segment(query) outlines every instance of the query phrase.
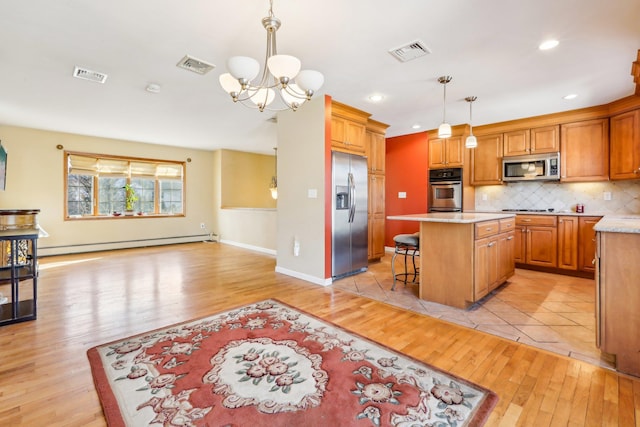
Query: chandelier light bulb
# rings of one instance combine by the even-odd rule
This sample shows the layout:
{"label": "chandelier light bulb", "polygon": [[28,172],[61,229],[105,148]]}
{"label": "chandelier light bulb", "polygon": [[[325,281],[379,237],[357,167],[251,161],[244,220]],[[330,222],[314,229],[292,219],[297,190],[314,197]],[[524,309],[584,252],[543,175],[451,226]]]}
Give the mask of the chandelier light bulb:
{"label": "chandelier light bulb", "polygon": [[275,98],[275,93],[272,89],[268,88],[259,88],[251,98],[252,102],[256,105],[262,110],[273,102]]}
{"label": "chandelier light bulb", "polygon": [[219,81],[222,87],[227,93],[231,94],[233,93],[238,94],[242,89],[241,85],[236,78],[235,78],[229,73],[224,73],[219,76]]}
{"label": "chandelier light bulb", "polygon": [[324,82],[324,78],[323,74],[317,71],[313,70],[301,70],[298,74],[296,78],[296,84],[307,94],[310,90],[312,94],[318,91],[322,86]]}
{"label": "chandelier light bulb", "polygon": [[290,83],[287,87],[280,90],[280,94],[287,105],[291,108],[295,110],[306,101],[306,98],[300,98],[289,93],[288,89],[292,90],[295,93],[303,93],[296,83]]}
{"label": "chandelier light bulb", "polygon": [[243,79],[247,81],[253,80],[258,74],[260,70],[260,64],[254,59],[249,57],[243,56],[235,56],[228,59],[227,63],[227,67],[231,75],[238,80]]}
{"label": "chandelier light bulb", "polygon": [[301,63],[299,59],[290,55],[275,55],[268,58],[267,65],[269,70],[273,76],[280,80],[284,77],[291,80],[299,73],[301,67]]}

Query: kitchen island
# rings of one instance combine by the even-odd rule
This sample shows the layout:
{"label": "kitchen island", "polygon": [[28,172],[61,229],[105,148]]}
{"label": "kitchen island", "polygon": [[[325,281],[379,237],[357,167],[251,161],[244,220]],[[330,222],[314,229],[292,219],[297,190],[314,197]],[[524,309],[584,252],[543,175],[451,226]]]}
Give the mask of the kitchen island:
{"label": "kitchen island", "polygon": [[616,356],[616,369],[621,372],[640,377],[640,314],[640,288],[638,284],[640,276],[640,264],[637,259],[640,252],[640,215],[607,215],[595,225],[597,249],[596,254],[596,344],[603,351]]}
{"label": "kitchen island", "polygon": [[419,298],[429,301],[464,309],[485,296],[514,274],[514,242],[515,214],[509,213],[438,212],[433,213],[392,216],[386,218],[390,220],[415,221],[420,223],[420,269]]}

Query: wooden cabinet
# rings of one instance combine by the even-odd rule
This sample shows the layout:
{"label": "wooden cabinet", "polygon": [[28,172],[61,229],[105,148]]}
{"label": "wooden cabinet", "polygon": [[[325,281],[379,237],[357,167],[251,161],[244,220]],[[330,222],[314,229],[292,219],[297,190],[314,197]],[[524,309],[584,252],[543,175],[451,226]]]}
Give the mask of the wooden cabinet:
{"label": "wooden cabinet", "polygon": [[640,109],[628,112],[610,117],[610,179],[614,180],[627,179],[635,179],[640,178]]}
{"label": "wooden cabinet", "polygon": [[578,253],[579,231],[579,219],[575,216],[559,216],[558,219],[558,268],[570,270],[578,270]]}
{"label": "wooden cabinet", "polygon": [[369,173],[381,174],[385,174],[385,134],[370,130],[368,125],[366,134],[367,136],[367,146],[366,152],[368,160]]}
{"label": "wooden cabinet", "polygon": [[477,136],[478,145],[475,149],[471,150],[471,185],[493,185],[502,183],[502,163],[503,141],[503,134],[495,134],[491,135]]}
{"label": "wooden cabinet", "polygon": [[582,272],[595,273],[596,240],[596,233],[594,229],[595,224],[602,218],[598,216],[599,217],[579,217],[578,256],[578,270]]}
{"label": "wooden cabinet", "polygon": [[382,258],[385,254],[384,241],[385,237],[385,133],[389,125],[373,120],[369,119],[367,123],[366,134],[367,143],[365,149],[368,167],[368,243],[368,260],[376,260]]}
{"label": "wooden cabinet", "polygon": [[534,154],[556,152],[560,150],[560,137],[559,126],[555,125],[536,128],[512,131],[504,133],[504,152],[504,157]]}
{"label": "wooden cabinet", "polygon": [[516,263],[519,263],[543,267],[557,267],[557,220],[556,216],[535,215],[516,215],[516,231],[514,247],[514,256]]}
{"label": "wooden cabinet", "polygon": [[601,181],[609,179],[609,134],[608,119],[596,119],[585,121],[565,124],[561,125],[561,182]]}
{"label": "wooden cabinet", "polygon": [[640,376],[640,315],[640,289],[637,284],[640,276],[640,264],[637,259],[637,255],[640,251],[640,233],[630,233],[604,232],[599,231],[597,235],[596,278],[596,345],[605,352],[615,355],[617,370],[635,376]]}
{"label": "wooden cabinet", "polygon": [[367,121],[370,114],[338,102],[332,100],[331,109],[331,143],[332,149],[362,155],[365,151],[365,146],[367,141],[366,132]]}
{"label": "wooden cabinet", "polygon": [[462,136],[454,136],[444,139],[440,139],[438,138],[429,140],[429,169],[438,168],[462,167],[464,162],[464,142]]}
{"label": "wooden cabinet", "polygon": [[368,202],[369,206],[368,211],[369,233],[368,238],[369,242],[368,253],[368,259],[378,259],[385,255],[384,243],[385,205],[385,175],[370,174],[368,186]]}
{"label": "wooden cabinet", "polygon": [[473,293],[475,301],[479,300],[512,276],[515,268],[513,255],[514,233],[514,220],[489,221],[476,224],[475,233],[476,237],[474,250],[475,254],[474,264],[474,288]]}

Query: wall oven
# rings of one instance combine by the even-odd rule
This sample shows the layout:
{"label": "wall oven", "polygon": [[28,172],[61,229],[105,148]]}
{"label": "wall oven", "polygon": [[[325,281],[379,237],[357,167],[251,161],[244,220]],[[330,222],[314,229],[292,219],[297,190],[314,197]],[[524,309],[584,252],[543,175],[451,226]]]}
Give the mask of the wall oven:
{"label": "wall oven", "polygon": [[445,169],[434,169],[429,171],[429,212],[462,212],[462,168],[447,168]]}

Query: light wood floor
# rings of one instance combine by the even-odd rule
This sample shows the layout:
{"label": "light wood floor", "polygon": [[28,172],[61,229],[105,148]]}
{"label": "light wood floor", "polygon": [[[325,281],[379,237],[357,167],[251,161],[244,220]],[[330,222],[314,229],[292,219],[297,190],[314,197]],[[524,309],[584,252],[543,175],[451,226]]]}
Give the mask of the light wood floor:
{"label": "light wood floor", "polygon": [[181,245],[44,258],[40,260],[38,320],[0,327],[0,426],[104,426],[105,422],[91,376],[86,351],[90,347],[124,337],[266,298],[276,298],[431,364],[489,388],[501,397],[487,424],[491,426],[584,426],[640,426],[640,381],[593,365],[365,298],[331,287],[325,288],[273,272],[276,263],[273,257],[217,243],[196,243]]}

